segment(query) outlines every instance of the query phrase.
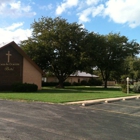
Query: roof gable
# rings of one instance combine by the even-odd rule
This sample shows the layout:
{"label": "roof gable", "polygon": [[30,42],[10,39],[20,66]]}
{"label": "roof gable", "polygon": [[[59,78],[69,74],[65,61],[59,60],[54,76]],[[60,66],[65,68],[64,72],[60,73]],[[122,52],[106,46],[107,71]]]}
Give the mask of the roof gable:
{"label": "roof gable", "polygon": [[29,63],[35,67],[40,73],[44,73],[43,72],[35,63],[36,62],[33,62],[25,52],[13,41],[5,45],[0,48],[0,51],[6,48],[7,47],[9,47],[9,45],[13,47],[22,57],[23,55],[23,58],[27,59]]}

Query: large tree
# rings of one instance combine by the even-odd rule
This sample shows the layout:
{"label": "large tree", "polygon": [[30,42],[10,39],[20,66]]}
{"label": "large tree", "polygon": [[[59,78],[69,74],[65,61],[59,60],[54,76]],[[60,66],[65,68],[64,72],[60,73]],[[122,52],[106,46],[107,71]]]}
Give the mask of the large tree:
{"label": "large tree", "polygon": [[122,36],[118,33],[116,34],[110,33],[107,35],[101,35],[93,33],[90,33],[88,37],[87,36],[88,46],[88,52],[86,52],[90,55],[91,59],[96,65],[101,73],[103,81],[104,81],[104,88],[107,88],[107,82],[110,77],[110,73],[113,71],[117,71],[121,70],[121,67],[124,61],[127,56],[132,56],[138,53],[139,53],[139,46],[134,40],[129,42],[128,38],[124,36]]}
{"label": "large tree", "polygon": [[49,71],[53,72],[56,77],[58,78],[59,82],[59,87],[63,87],[63,83],[67,78],[70,74],[74,73],[75,71],[79,69],[79,67],[81,60],[81,51],[84,46],[84,39],[87,34],[87,32],[83,27],[82,29],[82,25],[75,23],[70,23],[66,20],[59,17],[54,18],[54,19],[46,17],[42,17],[37,21],[33,21],[35,22],[31,25],[32,31],[32,37],[28,38],[28,40],[26,40],[22,41],[20,45],[33,60],[45,71]]}
{"label": "large tree", "polygon": [[[131,67],[133,68],[133,73],[135,73],[133,74],[134,76],[133,77],[135,79],[136,82],[140,79],[140,58],[137,57],[134,58],[133,62]],[[131,75],[130,75],[131,76]],[[131,77],[130,77],[131,78]]]}

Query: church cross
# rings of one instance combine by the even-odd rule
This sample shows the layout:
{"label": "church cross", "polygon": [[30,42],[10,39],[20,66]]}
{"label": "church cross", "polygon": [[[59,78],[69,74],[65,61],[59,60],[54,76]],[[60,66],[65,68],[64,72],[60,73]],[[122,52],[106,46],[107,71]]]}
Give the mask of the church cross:
{"label": "church cross", "polygon": [[12,56],[12,53],[11,55],[9,50],[7,54],[6,54],[8,57],[8,64],[10,61],[10,56]]}

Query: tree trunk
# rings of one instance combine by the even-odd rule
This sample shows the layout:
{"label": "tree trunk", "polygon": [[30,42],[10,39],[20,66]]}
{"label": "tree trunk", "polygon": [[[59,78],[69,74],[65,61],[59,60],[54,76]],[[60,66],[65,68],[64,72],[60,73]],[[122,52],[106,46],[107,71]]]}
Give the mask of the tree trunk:
{"label": "tree trunk", "polygon": [[104,80],[104,88],[107,88],[107,80]]}
{"label": "tree trunk", "polygon": [[64,88],[64,87],[63,83],[59,83],[57,86],[57,88]]}
{"label": "tree trunk", "polygon": [[58,78],[59,82],[59,84],[55,87],[60,88],[64,88],[64,80],[60,78],[59,80]]}
{"label": "tree trunk", "polygon": [[109,75],[108,77],[106,70],[105,73],[103,70],[99,70],[101,71],[102,78],[104,82],[104,88],[107,88],[107,83],[108,79]]}

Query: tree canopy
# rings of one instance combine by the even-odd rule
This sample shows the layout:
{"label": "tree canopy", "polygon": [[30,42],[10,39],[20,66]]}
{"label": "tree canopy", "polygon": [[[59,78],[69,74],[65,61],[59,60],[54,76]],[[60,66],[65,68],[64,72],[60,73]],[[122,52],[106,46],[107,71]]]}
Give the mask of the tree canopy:
{"label": "tree canopy", "polygon": [[52,19],[53,18],[43,17],[38,20],[39,21],[34,21],[34,22],[31,26],[33,30],[32,32],[32,36],[28,40],[22,41],[20,45],[33,60],[45,71],[49,71],[53,72],[58,79],[59,81],[59,86],[63,88],[63,83],[67,78],[69,75],[73,73],[77,70],[79,70],[81,55],[82,47],[84,47],[84,39],[87,34],[87,32],[83,27],[82,29],[82,25],[75,23],[68,23],[66,20],[59,17]]}
{"label": "tree canopy", "polygon": [[92,72],[94,67],[97,67],[100,72],[105,85],[104,87],[107,88],[107,82],[110,77],[110,74],[119,74],[119,77],[124,71],[121,69],[125,69],[124,64],[125,59],[129,56],[134,56],[139,53],[140,47],[138,43],[134,40],[130,41],[127,37],[122,35],[119,33],[110,33],[106,35],[101,35],[97,33],[92,32],[88,32],[82,25],[75,22],[70,24],[67,20],[60,17],[53,18],[45,17],[41,17],[38,21],[34,21],[31,26],[32,30],[32,36],[26,40],[22,41],[20,45],[31,58],[31,59],[37,63],[44,72],[48,72],[49,71],[53,73],[58,78],[60,87],[63,87],[63,83],[70,75],[78,70],[83,70],[87,72]]}
{"label": "tree canopy", "polygon": [[129,42],[128,38],[124,36],[121,36],[120,33],[111,33],[107,35],[103,35],[92,33],[90,33],[88,38],[89,38],[88,52],[87,52],[91,59],[95,66],[95,63],[101,73],[103,81],[104,81],[104,87],[107,88],[107,82],[110,76],[110,73],[113,71],[119,71],[121,70],[121,66],[125,60],[125,58],[132,55],[133,56],[139,53],[139,46],[134,40]]}

